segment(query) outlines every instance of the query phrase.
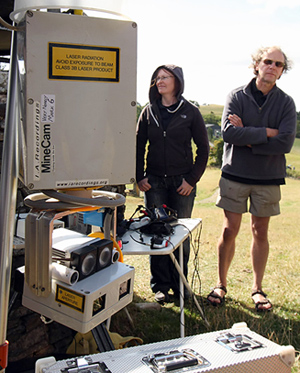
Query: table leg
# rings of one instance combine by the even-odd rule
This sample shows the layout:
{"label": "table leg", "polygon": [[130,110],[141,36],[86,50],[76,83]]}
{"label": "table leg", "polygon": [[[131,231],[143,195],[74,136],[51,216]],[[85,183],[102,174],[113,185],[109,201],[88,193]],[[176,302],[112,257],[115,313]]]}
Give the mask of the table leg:
{"label": "table leg", "polygon": [[[197,299],[190,286],[186,279],[182,269],[183,267],[179,265],[173,253],[169,254],[178,272],[180,277],[180,291],[182,295],[182,297],[180,294],[180,298],[181,320],[181,334],[183,330],[183,336],[184,334],[184,327],[185,329],[184,320],[184,292],[181,288],[181,285],[186,287],[192,297],[194,302],[200,313],[202,318],[204,321],[207,327],[211,327],[208,321],[205,316],[203,311],[197,300]],[[181,244],[179,248],[180,250],[180,247],[183,253],[183,244]],[[183,325],[182,322],[182,318],[183,320]],[[179,258],[180,260],[180,256],[179,254]],[[181,304],[181,300],[182,298],[182,302]]]}
{"label": "table leg", "polygon": [[[185,336],[185,324],[184,305],[184,287],[183,283],[182,278],[183,277],[179,276],[179,288],[180,292],[179,296],[180,300],[180,332],[181,338],[184,338]],[[182,274],[183,272],[183,243],[181,243],[179,247],[179,263]]]}

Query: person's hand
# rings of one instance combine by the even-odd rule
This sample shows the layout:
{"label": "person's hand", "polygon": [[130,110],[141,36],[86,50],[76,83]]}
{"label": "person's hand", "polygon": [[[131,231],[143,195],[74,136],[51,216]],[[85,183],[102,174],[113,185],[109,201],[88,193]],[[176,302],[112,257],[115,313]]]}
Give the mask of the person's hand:
{"label": "person's hand", "polygon": [[150,188],[151,190],[151,186],[148,181],[148,178],[146,178],[142,179],[142,180],[138,182],[138,186],[140,190],[140,191],[145,192],[149,190]]}
{"label": "person's hand", "polygon": [[266,129],[267,137],[273,137],[277,136],[279,132],[278,129],[269,128],[267,127]]}
{"label": "person's hand", "polygon": [[231,115],[229,115],[228,118],[229,122],[236,127],[244,127],[242,121],[240,117],[235,114]]}
{"label": "person's hand", "polygon": [[181,195],[187,196],[190,195],[190,194],[193,189],[193,187],[184,180],[186,179],[183,179],[182,184],[180,186],[177,190],[177,192]]}

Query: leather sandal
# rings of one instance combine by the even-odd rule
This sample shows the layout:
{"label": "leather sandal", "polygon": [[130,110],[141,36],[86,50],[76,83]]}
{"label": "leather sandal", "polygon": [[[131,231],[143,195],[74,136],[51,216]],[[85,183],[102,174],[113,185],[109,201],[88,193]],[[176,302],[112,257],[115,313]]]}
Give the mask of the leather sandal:
{"label": "leather sandal", "polygon": [[[215,307],[218,307],[224,305],[225,301],[225,294],[227,294],[227,290],[225,286],[221,285],[219,285],[215,287],[214,288],[208,295],[207,298],[208,303]],[[216,289],[220,289],[224,291],[225,293],[223,297],[222,297],[215,292]],[[211,301],[209,298],[210,297],[221,300],[220,301],[220,302]]]}
{"label": "leather sandal", "polygon": [[[267,294],[265,293],[261,290],[254,290],[251,295],[254,303],[255,303],[255,310],[258,312],[267,312],[271,311],[273,307],[271,302],[270,301],[267,297]],[[256,302],[254,301],[253,296],[257,295],[255,294],[259,294],[262,295],[265,299],[266,300]],[[263,307],[259,307],[262,305],[266,305],[269,304],[272,306],[268,308]]]}

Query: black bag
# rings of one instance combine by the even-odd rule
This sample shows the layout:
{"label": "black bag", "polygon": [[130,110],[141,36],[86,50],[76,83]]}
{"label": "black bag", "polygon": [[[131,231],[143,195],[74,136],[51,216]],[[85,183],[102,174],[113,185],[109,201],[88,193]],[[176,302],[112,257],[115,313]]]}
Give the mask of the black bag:
{"label": "black bag", "polygon": [[139,229],[141,233],[145,234],[161,236],[168,236],[172,234],[174,230],[174,228],[168,223],[164,221],[159,220],[157,221],[153,221],[149,223],[150,224],[144,226]]}

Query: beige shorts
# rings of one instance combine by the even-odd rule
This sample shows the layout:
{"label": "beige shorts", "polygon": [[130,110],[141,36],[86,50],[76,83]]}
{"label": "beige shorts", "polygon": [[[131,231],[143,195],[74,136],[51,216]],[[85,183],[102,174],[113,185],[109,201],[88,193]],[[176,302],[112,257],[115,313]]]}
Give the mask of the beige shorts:
{"label": "beige shorts", "polygon": [[221,177],[219,184],[220,189],[216,204],[218,207],[231,212],[240,213],[244,213],[248,211],[248,200],[249,202],[249,212],[255,216],[260,217],[268,217],[280,214],[279,202],[281,198],[280,185],[249,185],[229,180]]}

